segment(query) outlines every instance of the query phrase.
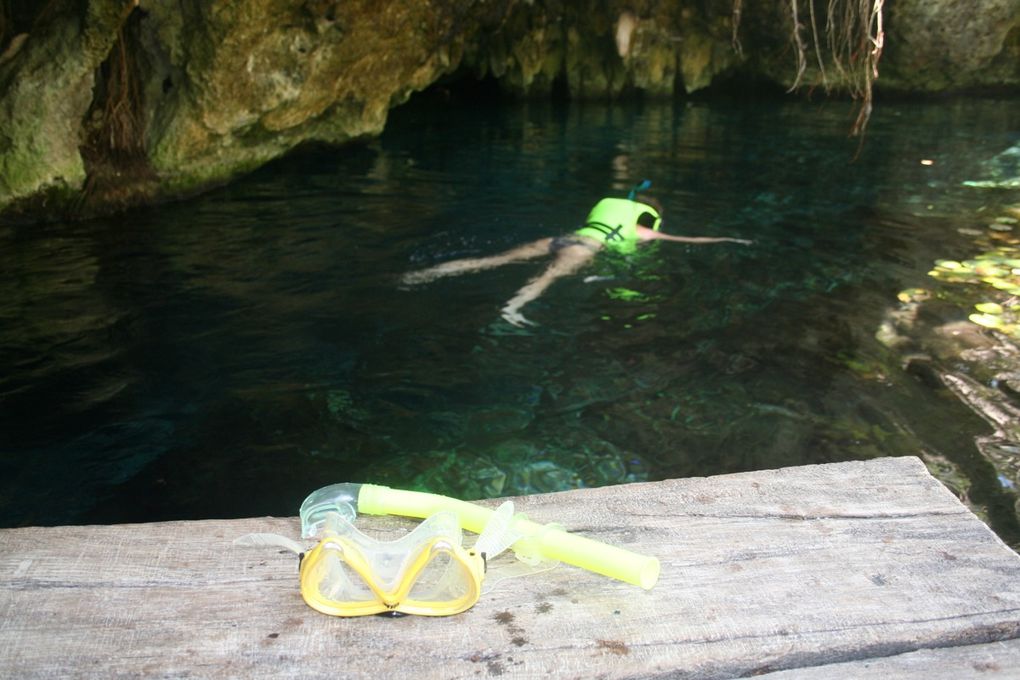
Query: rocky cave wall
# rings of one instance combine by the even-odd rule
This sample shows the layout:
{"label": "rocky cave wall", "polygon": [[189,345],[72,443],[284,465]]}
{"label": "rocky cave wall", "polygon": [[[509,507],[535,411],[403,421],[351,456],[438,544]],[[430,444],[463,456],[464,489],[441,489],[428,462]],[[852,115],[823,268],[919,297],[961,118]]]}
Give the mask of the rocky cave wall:
{"label": "rocky cave wall", "polygon": [[[342,0],[50,0],[31,12],[9,0],[0,0],[0,206],[5,216],[89,215],[197,192],[252,169],[307,141],[339,143],[381,133],[389,110],[445,76],[496,78],[505,91],[520,96],[548,96],[556,90],[577,99],[638,96],[682,97],[735,74],[766,79],[782,87],[823,88],[843,96],[854,89],[854,62],[870,43],[856,43],[843,64],[836,64],[824,36],[829,0],[734,0],[713,3],[707,0]],[[882,27],[885,37],[878,87],[914,93],[955,92],[987,87],[1016,93],[1020,87],[1020,0],[886,0]],[[832,7],[858,11],[872,5],[871,0],[832,0]]]}

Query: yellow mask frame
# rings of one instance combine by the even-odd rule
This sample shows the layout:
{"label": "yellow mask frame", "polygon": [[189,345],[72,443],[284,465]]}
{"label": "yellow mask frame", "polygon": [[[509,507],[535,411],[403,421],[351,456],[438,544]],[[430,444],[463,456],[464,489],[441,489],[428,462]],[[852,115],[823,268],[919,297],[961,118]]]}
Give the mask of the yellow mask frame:
{"label": "yellow mask frame", "polygon": [[332,525],[323,539],[302,558],[299,571],[302,597],[311,608],[329,615],[351,617],[393,612],[426,616],[448,616],[466,611],[478,601],[485,572],[485,559],[480,553],[461,547],[459,522],[451,513],[438,513],[402,539],[386,542],[368,538],[339,516],[330,519]]}

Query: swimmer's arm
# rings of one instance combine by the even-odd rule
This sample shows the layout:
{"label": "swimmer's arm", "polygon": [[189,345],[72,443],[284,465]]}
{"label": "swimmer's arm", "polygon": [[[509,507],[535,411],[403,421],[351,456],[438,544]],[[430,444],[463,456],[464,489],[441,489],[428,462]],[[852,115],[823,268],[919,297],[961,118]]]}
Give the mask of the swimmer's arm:
{"label": "swimmer's arm", "polygon": [[667,234],[638,225],[636,228],[639,239],[644,241],[651,240],[662,240],[676,242],[699,244],[726,242],[730,242],[739,243],[745,245],[750,245],[754,243],[752,240],[741,239],[728,237],[696,237],[678,236]]}

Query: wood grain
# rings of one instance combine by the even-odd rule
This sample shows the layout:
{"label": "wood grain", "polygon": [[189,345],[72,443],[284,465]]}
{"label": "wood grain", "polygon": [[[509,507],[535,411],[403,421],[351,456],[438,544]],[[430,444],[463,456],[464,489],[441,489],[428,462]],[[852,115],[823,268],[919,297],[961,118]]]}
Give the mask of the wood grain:
{"label": "wood grain", "polygon": [[[308,609],[299,596],[296,556],[273,549],[233,546],[232,539],[252,531],[299,535],[296,517],[0,530],[0,677],[414,678],[614,678],[637,677],[718,678],[786,672],[775,677],[800,678],[896,675],[886,667],[934,678],[961,676],[938,671],[965,666],[1016,675],[1020,670],[1020,559],[913,458],[894,458],[582,490],[515,499],[519,510],[539,522],[559,522],[573,532],[660,557],[663,573],[651,592],[563,565],[545,573],[495,582],[512,558],[500,557],[492,566],[492,589],[467,613],[450,618],[330,618]],[[414,525],[404,519],[362,517],[357,524],[367,532],[392,539]]]}

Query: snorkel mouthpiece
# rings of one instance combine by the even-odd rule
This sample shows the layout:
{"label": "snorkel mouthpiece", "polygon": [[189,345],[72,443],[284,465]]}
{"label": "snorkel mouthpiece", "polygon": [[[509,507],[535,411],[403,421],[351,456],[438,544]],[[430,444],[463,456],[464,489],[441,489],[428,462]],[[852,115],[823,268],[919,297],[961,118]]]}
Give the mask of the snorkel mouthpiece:
{"label": "snorkel mouthpiece", "polygon": [[337,513],[348,522],[353,523],[358,511],[358,500],[362,485],[354,483],[338,483],[319,489],[308,496],[301,505],[299,513],[302,527],[302,537],[307,538],[320,535],[327,524],[327,520],[332,513]]}
{"label": "snorkel mouthpiece", "polygon": [[[544,525],[517,516],[512,519],[511,529],[522,537],[512,545],[521,558],[546,559],[564,562],[650,590],[658,579],[660,568],[659,561],[654,557],[639,554],[569,533],[554,524]],[[481,534],[494,511],[475,504],[435,494],[391,489],[384,486],[362,484],[355,507],[358,512],[375,515],[389,514],[426,519],[438,512],[448,511],[456,514],[463,528]],[[304,505],[301,518],[304,526]]]}

